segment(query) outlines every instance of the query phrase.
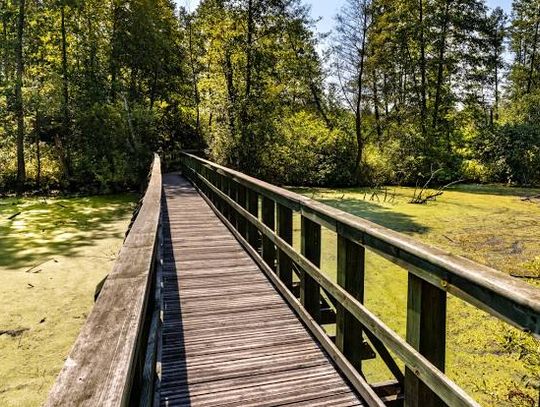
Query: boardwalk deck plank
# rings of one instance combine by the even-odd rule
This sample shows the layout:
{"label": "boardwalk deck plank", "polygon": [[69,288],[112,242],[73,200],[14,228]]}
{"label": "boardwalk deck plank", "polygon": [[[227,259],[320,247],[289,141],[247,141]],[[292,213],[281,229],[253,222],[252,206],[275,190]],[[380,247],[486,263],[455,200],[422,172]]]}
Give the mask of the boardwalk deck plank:
{"label": "boardwalk deck plank", "polygon": [[250,257],[191,185],[180,176],[172,174],[164,177],[163,224],[163,312],[161,332],[161,379],[159,385],[160,404],[164,406],[328,406],[361,406],[362,402],[325,353]]}

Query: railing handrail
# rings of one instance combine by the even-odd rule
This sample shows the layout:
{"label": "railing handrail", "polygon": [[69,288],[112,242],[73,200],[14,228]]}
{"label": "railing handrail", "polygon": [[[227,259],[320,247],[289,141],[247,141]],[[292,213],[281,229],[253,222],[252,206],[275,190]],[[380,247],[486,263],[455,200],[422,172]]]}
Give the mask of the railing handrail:
{"label": "railing handrail", "polygon": [[147,323],[147,309],[150,298],[160,219],[162,182],[160,157],[155,153],[148,186],[138,213],[119,253],[112,271],[109,275],[90,314],[77,339],[49,395],[46,406],[86,405],[91,406],[123,406],[129,404],[135,375],[140,376],[141,358],[144,358],[145,327]]}
{"label": "railing handrail", "polygon": [[[447,291],[490,313],[538,336],[540,321],[540,290],[487,267],[417,242],[396,232],[310,199],[184,152],[182,166],[186,175],[198,186],[206,200],[251,255],[327,351],[369,405],[381,405],[360,372],[362,357],[357,350],[364,332],[395,377],[408,405],[420,407],[425,404],[438,403],[439,398],[450,406],[479,406],[468,394],[445,375]],[[375,315],[363,304],[365,248],[371,249],[408,270],[407,339],[402,338]],[[321,271],[321,225],[336,231],[338,236],[337,264],[338,283],[333,281]],[[321,289],[335,305],[336,344],[321,332],[321,305],[324,301],[321,296]],[[301,253],[292,246],[292,211],[301,213]],[[297,265],[297,274],[300,280],[300,302],[292,292],[291,261]],[[398,356],[407,365],[404,376],[387,350]],[[277,229],[275,223],[276,209],[278,217]],[[260,195],[262,210],[258,212]],[[263,238],[260,242],[257,233]]]}
{"label": "railing handrail", "polygon": [[417,241],[408,236],[309,198],[188,153],[182,154],[212,168],[223,175],[227,175],[235,181],[299,213],[317,223],[381,254],[390,260],[407,268],[414,274],[445,291],[515,326],[540,338],[540,289],[511,277],[497,270]]}

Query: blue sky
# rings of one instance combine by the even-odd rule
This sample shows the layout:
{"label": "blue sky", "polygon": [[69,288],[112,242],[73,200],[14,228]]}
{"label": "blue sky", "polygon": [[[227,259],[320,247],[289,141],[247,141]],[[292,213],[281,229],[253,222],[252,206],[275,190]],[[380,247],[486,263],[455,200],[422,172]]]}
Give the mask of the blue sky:
{"label": "blue sky", "polygon": [[[312,16],[315,18],[321,18],[318,24],[318,30],[321,32],[329,32],[333,28],[334,22],[334,17],[345,2],[345,0],[305,0],[306,3],[311,5]],[[511,0],[487,0],[488,6],[492,8],[501,7],[509,14],[511,10]],[[182,5],[191,10],[195,9],[200,0],[175,0],[177,4]]]}

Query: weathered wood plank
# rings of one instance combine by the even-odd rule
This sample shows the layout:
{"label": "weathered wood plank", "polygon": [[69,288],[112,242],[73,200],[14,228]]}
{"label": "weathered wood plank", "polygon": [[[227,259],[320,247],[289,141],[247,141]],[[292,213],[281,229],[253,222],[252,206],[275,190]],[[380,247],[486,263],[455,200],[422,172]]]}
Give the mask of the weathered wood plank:
{"label": "weathered wood plank", "polygon": [[[334,395],[340,403],[345,399],[351,405],[362,405],[362,401],[338,372],[328,357],[298,319],[252,259],[232,237],[226,226],[213,223],[211,228],[198,228],[196,221],[190,220],[192,211],[213,213],[202,198],[184,204],[183,195],[176,197],[174,192],[180,178],[173,176],[165,178],[166,201],[173,222],[164,221],[164,227],[169,229],[165,236],[163,272],[163,322],[161,332],[161,375],[159,395],[162,405],[188,403],[193,406],[226,405],[234,406],[255,405],[277,405],[285,403],[298,403],[316,399],[331,400]],[[274,229],[274,206],[267,203],[263,208],[263,218]],[[258,235],[250,236],[250,229],[246,228],[247,235],[238,232],[252,248]],[[249,205],[249,194],[246,194],[246,205],[236,204],[256,216],[256,205]],[[214,195],[210,202],[218,204],[224,196],[208,186]],[[236,226],[238,213],[229,217]],[[220,248],[219,241],[227,242]],[[201,217],[199,222],[204,223],[206,218]],[[188,236],[188,243],[182,238]]]}
{"label": "weathered wood plank", "polygon": [[46,406],[115,406],[129,404],[133,380],[137,372],[134,365],[141,363],[143,331],[152,276],[152,264],[159,224],[162,184],[159,156],[155,156],[148,186],[142,205],[115,263],[113,270],[104,285],[97,301],[79,335],[74,346],[45,403]]}
{"label": "weathered wood plank", "polygon": [[[337,282],[341,286],[358,301],[363,303],[364,299],[364,281],[365,249],[353,242],[343,237],[338,235],[337,250]],[[336,344],[342,352],[352,364],[356,368],[361,372],[362,352],[362,327],[358,320],[353,316],[342,306],[338,304],[336,311]]]}
{"label": "weathered wood plank", "polygon": [[[412,274],[409,274],[408,285],[407,332],[407,341],[417,350],[440,370],[445,372],[446,336],[446,313],[447,303],[446,292],[428,283]],[[406,368],[405,377],[405,405],[412,407],[442,407],[446,405],[438,396],[423,383],[419,379],[410,368]]]}
{"label": "weathered wood plank", "polygon": [[[302,255],[316,267],[320,267],[321,255],[321,226],[302,216],[301,221],[301,249]],[[321,309],[320,304],[321,298],[319,285],[311,276],[302,269],[300,277],[300,299],[302,304],[315,320],[319,322],[321,318]]]}
{"label": "weathered wood plank", "polygon": [[[261,210],[262,221],[266,226],[272,230],[275,230],[275,206],[274,201],[263,196],[262,201],[262,212]],[[262,254],[263,258],[272,269],[275,269],[275,265],[276,253],[275,247],[272,241],[267,238],[263,236],[262,241]]]}
{"label": "weathered wood plank", "polygon": [[[286,242],[292,246],[293,242],[293,217],[292,210],[280,204],[277,204],[277,235],[281,237]],[[289,257],[280,248],[277,254],[278,274],[280,278],[289,289],[292,289],[293,278],[292,263]]]}

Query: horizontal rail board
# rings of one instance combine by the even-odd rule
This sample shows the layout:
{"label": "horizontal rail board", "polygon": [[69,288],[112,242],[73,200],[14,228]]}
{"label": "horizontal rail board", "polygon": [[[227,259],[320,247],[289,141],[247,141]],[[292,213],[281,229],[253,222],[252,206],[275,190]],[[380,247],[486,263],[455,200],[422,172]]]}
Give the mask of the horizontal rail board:
{"label": "horizontal rail board", "polygon": [[140,355],[141,338],[149,295],[160,216],[162,182],[159,156],[155,155],[151,171],[149,183],[139,211],[121,249],[111,273],[108,277],[96,302],[48,397],[45,406],[120,406],[129,404],[136,360]]}

